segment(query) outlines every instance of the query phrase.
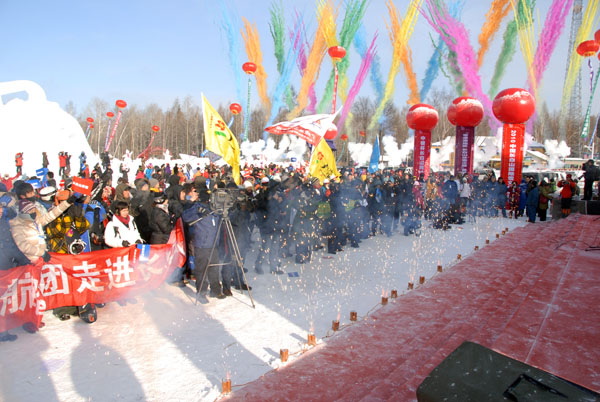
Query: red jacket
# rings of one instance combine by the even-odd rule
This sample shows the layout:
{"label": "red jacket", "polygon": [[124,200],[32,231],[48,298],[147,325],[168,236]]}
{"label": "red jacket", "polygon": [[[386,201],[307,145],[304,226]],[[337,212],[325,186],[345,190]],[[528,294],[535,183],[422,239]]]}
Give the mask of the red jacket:
{"label": "red jacket", "polygon": [[23,166],[23,157],[21,153],[17,153],[15,156],[15,162],[16,166]]}
{"label": "red jacket", "polygon": [[576,183],[573,181],[569,179],[565,180],[562,180],[557,183],[558,187],[562,187],[561,196],[563,198],[572,198],[572,197],[575,192]]}
{"label": "red jacket", "polygon": [[59,167],[66,167],[66,156],[64,155],[59,155]]}

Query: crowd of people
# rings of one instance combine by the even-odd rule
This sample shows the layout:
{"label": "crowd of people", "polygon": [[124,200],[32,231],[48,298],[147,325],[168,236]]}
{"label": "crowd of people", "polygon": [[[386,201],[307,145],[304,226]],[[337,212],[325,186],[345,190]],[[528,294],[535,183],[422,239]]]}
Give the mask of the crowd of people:
{"label": "crowd of people", "polygon": [[[141,164],[131,184],[127,167],[122,164],[119,169],[120,175],[114,175],[107,155],[90,172],[82,152],[79,175],[94,180],[91,195],[84,195],[70,190],[69,168],[61,169],[59,186],[50,171],[38,190],[19,170],[16,178],[4,177],[0,186],[0,270],[51,258],[48,253],[76,254],[108,248],[125,247],[138,243],[166,244],[178,220],[184,223],[188,254],[184,266],[176,268],[168,281],[175,286],[193,285],[200,296],[222,299],[232,295],[232,289],[251,290],[244,278],[249,266],[259,275],[267,270],[274,275],[284,274],[283,259],[291,257],[299,264],[311,263],[313,250],[324,248],[331,254],[342,252],[345,247],[359,247],[362,240],[379,235],[391,236],[399,230],[406,236],[419,235],[424,220],[430,221],[434,229],[447,230],[468,220],[474,222],[481,216],[515,218],[526,215],[529,222],[546,219],[549,205],[557,188],[561,189],[561,207],[565,216],[569,213],[571,199],[579,188],[569,174],[565,180],[536,182],[533,177],[524,177],[521,183],[506,183],[492,173],[475,176],[454,176],[449,173],[433,173],[427,177],[414,177],[404,169],[380,171],[370,174],[365,170],[343,169],[341,176],[320,181],[310,177],[304,168],[271,164],[265,167],[244,166],[240,186],[236,185],[228,167],[220,168],[213,165],[202,167]],[[227,193],[232,201],[226,212],[237,241],[242,264],[235,264],[220,224],[225,212],[210,201],[216,192]],[[76,315],[91,323],[97,319],[96,304],[55,308],[52,313],[62,321]],[[258,248],[255,261],[247,261],[248,250]],[[17,335],[1,333],[0,341],[14,340]],[[37,327],[25,324],[24,330],[35,333]],[[119,300],[124,305],[136,299]],[[219,266],[220,261],[231,261]]]}

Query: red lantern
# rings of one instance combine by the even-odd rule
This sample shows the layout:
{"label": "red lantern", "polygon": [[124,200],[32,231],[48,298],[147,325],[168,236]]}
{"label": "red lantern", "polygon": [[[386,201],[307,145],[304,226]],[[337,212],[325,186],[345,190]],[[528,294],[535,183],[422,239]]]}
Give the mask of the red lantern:
{"label": "red lantern", "polygon": [[336,138],[337,134],[337,129],[336,125],[332,124],[331,124],[329,128],[327,130],[324,136],[324,138],[328,140],[332,140]]}
{"label": "red lantern", "polygon": [[484,115],[483,105],[477,99],[470,97],[460,97],[453,100],[447,111],[447,117],[451,124],[456,126],[471,127],[476,127],[481,121]]}
{"label": "red lantern", "polygon": [[94,127],[94,125],[92,124],[90,124],[90,129],[93,129]]}
{"label": "red lantern", "polygon": [[128,105],[127,104],[124,100],[117,100],[116,102],[116,106],[119,108],[124,108]]}
{"label": "red lantern", "polygon": [[107,117],[110,118],[114,117],[114,113],[109,111],[109,112],[106,113]]}
{"label": "red lantern", "polygon": [[416,104],[410,108],[408,112],[406,117],[408,126],[412,129],[417,130],[431,131],[437,124],[439,118],[436,109],[429,105],[425,104]]}
{"label": "red lantern", "polygon": [[154,132],[158,132],[160,130],[159,126],[155,125],[153,127],[152,125],[152,129]]}
{"label": "red lantern", "polygon": [[361,137],[365,137],[366,135],[365,131],[360,131],[359,133]]}
{"label": "red lantern", "polygon": [[346,134],[342,134],[341,137],[342,140],[345,141],[349,138],[348,137]]}
{"label": "red lantern", "polygon": [[492,109],[493,113],[497,119],[504,123],[511,124],[518,124],[526,122],[531,117],[535,111],[535,101],[532,95],[524,89],[518,88],[510,88],[502,91],[496,96],[493,102]]}
{"label": "red lantern", "polygon": [[585,57],[589,57],[593,56],[597,53],[600,48],[600,44],[594,40],[588,40],[579,44],[576,50],[579,55]]}
{"label": "red lantern", "polygon": [[595,32],[594,38],[596,42],[600,43],[600,30],[599,30]]}
{"label": "red lantern", "polygon": [[241,105],[237,103],[232,103],[230,106],[230,110],[232,114],[237,115],[237,114],[241,113],[242,109]]}
{"label": "red lantern", "polygon": [[257,68],[256,64],[251,62],[245,62],[242,67],[243,71],[247,74],[253,74],[256,72]]}
{"label": "red lantern", "polygon": [[94,119],[90,117],[89,117],[86,119],[88,123],[93,123],[94,121]]}
{"label": "red lantern", "polygon": [[344,58],[346,54],[346,51],[344,47],[340,46],[333,46],[328,49],[328,53],[330,56],[334,61],[338,61]]}

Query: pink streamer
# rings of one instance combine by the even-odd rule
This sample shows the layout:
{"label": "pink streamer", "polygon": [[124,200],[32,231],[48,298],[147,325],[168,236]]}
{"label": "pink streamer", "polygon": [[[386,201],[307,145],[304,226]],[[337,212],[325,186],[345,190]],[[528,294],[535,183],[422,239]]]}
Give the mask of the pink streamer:
{"label": "pink streamer", "polygon": [[[309,43],[308,43],[305,26],[303,21],[300,17],[298,13],[296,12],[297,23],[301,23],[301,32],[305,42],[299,41],[294,41],[294,49],[300,46],[298,53],[298,58],[297,60],[298,66],[301,76],[303,76],[307,65],[307,56],[306,49],[311,47]],[[315,113],[317,101],[313,82],[308,91],[309,103],[306,108],[306,112],[310,114]],[[290,30],[290,38],[294,39],[294,32]]]}
{"label": "pink streamer", "polygon": [[480,100],[483,105],[485,110],[489,117],[490,126],[499,126],[492,112],[492,103],[486,94],[482,91],[481,80],[478,73],[477,57],[470,43],[469,35],[463,24],[458,21],[450,15],[446,6],[442,3],[439,9],[433,0],[426,0],[431,15],[422,12],[423,17],[427,20],[434,30],[439,33],[442,39],[449,49],[456,53],[456,63],[455,67],[462,73],[465,87],[470,94]]}
{"label": "pink streamer", "polygon": [[337,126],[338,128],[338,132],[342,130],[346,119],[352,105],[364,81],[370,70],[371,64],[376,52],[375,42],[377,38],[377,34],[376,32],[370,46],[364,56],[360,66],[359,71],[353,84],[349,91],[348,96],[343,106]]}
{"label": "pink streamer", "polygon": [[538,86],[541,81],[543,74],[547,67],[552,54],[564,27],[567,16],[572,6],[573,0],[554,0],[547,14],[545,22],[538,41],[536,52],[534,56],[534,72]]}

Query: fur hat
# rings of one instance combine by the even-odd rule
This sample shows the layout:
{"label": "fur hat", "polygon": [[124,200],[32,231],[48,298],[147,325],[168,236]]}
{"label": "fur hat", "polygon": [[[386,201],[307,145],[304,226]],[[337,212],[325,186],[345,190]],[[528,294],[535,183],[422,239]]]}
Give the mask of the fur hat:
{"label": "fur hat", "polygon": [[160,204],[164,203],[167,199],[166,194],[165,196],[164,192],[154,192],[153,195],[153,202],[156,204]]}

